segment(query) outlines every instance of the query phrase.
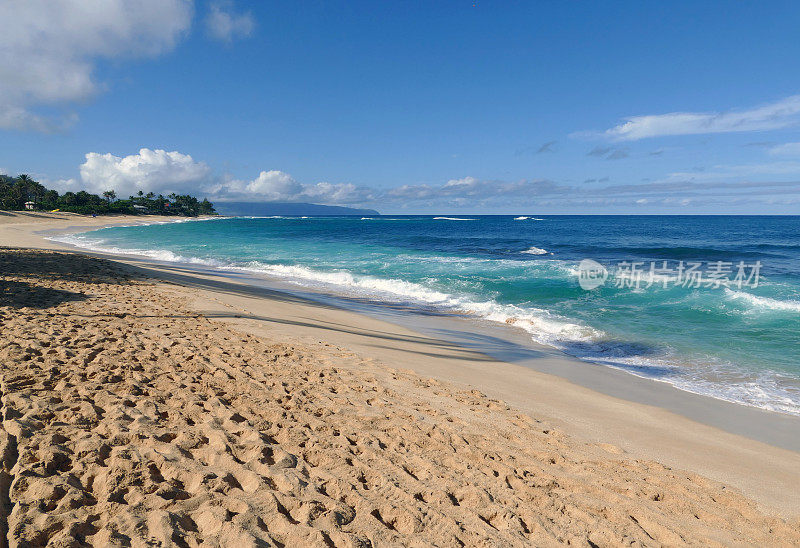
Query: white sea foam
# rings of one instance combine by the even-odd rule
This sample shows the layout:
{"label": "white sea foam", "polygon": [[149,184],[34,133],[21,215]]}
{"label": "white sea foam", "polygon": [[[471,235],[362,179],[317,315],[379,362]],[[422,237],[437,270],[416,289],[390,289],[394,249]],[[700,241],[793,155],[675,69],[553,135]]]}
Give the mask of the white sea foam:
{"label": "white sea foam", "polygon": [[493,301],[480,301],[466,295],[460,296],[435,290],[414,282],[397,279],[355,275],[347,271],[323,271],[297,265],[269,264],[252,262],[232,268],[271,275],[304,286],[319,289],[334,289],[354,296],[421,304],[453,312],[470,314],[493,322],[514,325],[528,331],[536,341],[545,344],[553,344],[595,340],[603,336],[602,332],[567,320],[542,309],[500,304]]}
{"label": "white sea foam", "polygon": [[193,218],[178,218],[166,220],[150,221],[143,219],[143,222],[132,224],[134,225],[111,225],[107,228],[116,228],[126,226],[143,226],[158,225],[177,224],[191,222],[197,222],[214,221],[227,218],[220,216],[213,216],[215,217]]}
{"label": "white sea foam", "polygon": [[800,301],[792,300],[788,300],[784,301],[767,297],[758,296],[744,291],[731,290],[726,287],[725,292],[727,297],[732,300],[743,302],[750,305],[751,309],[758,310],[772,310],[796,312],[800,312]]}
{"label": "white sea foam", "polygon": [[324,288],[337,287],[347,290],[347,293],[357,296],[382,297],[398,297],[431,305],[447,305],[451,299],[450,295],[427,288],[419,284],[397,279],[355,275],[345,270],[331,271],[318,270],[298,265],[268,264],[255,261],[240,265],[235,265],[228,268],[266,274],[309,287]]}
{"label": "white sea foam", "polygon": [[453,312],[472,314],[490,321],[515,325],[531,333],[536,341],[545,344],[554,344],[560,341],[583,341],[601,336],[600,332],[571,322],[542,309],[518,307],[514,305],[504,305],[491,301],[480,301],[468,296],[461,296],[438,291],[417,283],[397,279],[358,275],[345,270],[319,270],[299,265],[269,264],[256,261],[245,263],[233,263],[195,257],[185,257],[166,250],[123,248],[107,245],[105,240],[81,235],[70,235],[52,238],[57,241],[100,252],[142,256],[160,261],[167,261],[210,266],[220,268],[265,274],[309,288],[332,290],[354,296],[421,304]]}
{"label": "white sea foam", "polygon": [[800,415],[800,391],[791,387],[777,382],[777,376],[772,372],[766,372],[757,377],[747,380],[739,380],[735,382],[717,382],[695,376],[688,379],[676,379],[667,381],[674,386],[683,390],[738,404],[742,404],[771,411],[796,415]]}
{"label": "white sea foam", "polygon": [[539,255],[545,255],[549,253],[547,250],[541,248],[535,247],[530,247],[529,249],[519,252],[524,254]]}
{"label": "white sea foam", "polygon": [[435,217],[432,219],[437,220],[441,220],[460,221],[474,221],[477,219],[471,218],[465,218],[449,217],[445,217],[441,216],[443,217]]}
{"label": "white sea foam", "polygon": [[642,357],[634,352],[630,356],[618,355],[610,357],[600,352],[592,351],[603,348],[603,344],[580,345],[576,350],[574,345],[557,343],[553,345],[586,361],[612,367],[640,377],[666,383],[684,391],[738,404],[787,414],[800,415],[800,386],[790,383],[779,382],[780,375],[772,371],[762,371],[754,376],[753,371],[744,371],[733,363],[723,362],[713,364],[708,362],[690,363],[669,353],[659,356]]}
{"label": "white sea foam", "polygon": [[[197,222],[214,221],[228,218],[230,217],[218,216],[212,216],[214,217],[194,218],[179,218],[167,220],[161,220],[157,221],[144,218],[139,222],[135,222],[132,224],[114,224],[103,227],[104,228],[125,228],[149,226],[158,225],[177,224],[189,222]],[[57,241],[53,238],[46,238],[55,241]]]}
{"label": "white sea foam", "polygon": [[514,220],[527,220],[531,218],[527,216],[518,216],[520,217],[515,217]]}
{"label": "white sea foam", "polygon": [[306,216],[291,216],[273,215],[271,216],[241,216],[229,217],[236,219],[245,219],[249,220],[260,219],[284,219],[291,220],[304,219],[308,219],[312,217]]}
{"label": "white sea foam", "polygon": [[106,244],[106,240],[98,238],[94,238],[78,235],[63,235],[61,236],[46,238],[50,240],[94,251],[112,254],[141,256],[160,261],[172,262],[203,265],[217,267],[222,267],[227,266],[227,263],[212,259],[206,259],[195,257],[187,257],[179,255],[169,250],[153,249],[123,248]]}

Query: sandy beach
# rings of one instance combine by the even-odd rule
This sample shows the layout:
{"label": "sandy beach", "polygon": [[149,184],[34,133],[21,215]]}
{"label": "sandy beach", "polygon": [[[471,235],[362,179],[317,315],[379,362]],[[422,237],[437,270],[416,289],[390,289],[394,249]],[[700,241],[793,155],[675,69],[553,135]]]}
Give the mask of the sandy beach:
{"label": "sandy beach", "polygon": [[[540,367],[502,361],[479,347],[405,325],[216,274],[134,259],[91,256],[43,239],[42,231],[86,230],[116,223],[153,222],[153,218],[0,213],[0,336],[2,427],[0,432],[2,533],[10,545],[313,546],[506,546],[571,544],[580,546],[657,545],[800,545],[800,455],[792,445],[796,420],[775,414],[741,411],[697,399],[684,399],[697,409],[625,398],[546,371],[567,370],[569,358],[541,350]],[[699,419],[708,409],[736,420]],[[756,435],[773,424],[776,435]]]}

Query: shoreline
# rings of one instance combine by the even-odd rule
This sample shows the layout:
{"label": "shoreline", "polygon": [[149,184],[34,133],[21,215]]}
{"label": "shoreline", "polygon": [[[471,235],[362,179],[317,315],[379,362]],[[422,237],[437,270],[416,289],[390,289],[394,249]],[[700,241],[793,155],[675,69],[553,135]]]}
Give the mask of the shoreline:
{"label": "shoreline", "polygon": [[[752,408],[686,392],[665,384],[601,366],[596,366],[513,335],[513,330],[498,327],[495,331],[461,318],[430,318],[363,304],[342,309],[347,304],[343,299],[280,287],[279,283],[256,284],[256,278],[133,258],[69,249],[86,255],[106,258],[135,268],[149,276],[192,288],[196,309],[253,334],[263,334],[339,345],[366,357],[411,369],[418,373],[462,386],[476,388],[526,413],[546,418],[568,434],[589,443],[612,443],[628,458],[650,458],[672,467],[689,470],[739,488],[763,508],[792,518],[800,513],[800,477],[799,428],[800,418]],[[45,228],[46,219],[23,224],[0,224],[0,245],[64,250],[66,246],[42,239],[43,230],[80,231],[125,222],[156,222],[175,218],[58,218]]]}
{"label": "shoreline", "polygon": [[[672,411],[702,423],[800,453],[800,415],[767,409],[689,390],[650,376],[636,374],[623,368],[581,359],[566,353],[559,348],[536,342],[524,329],[458,313],[426,311],[305,287],[260,272],[235,270],[199,263],[179,263],[137,254],[114,253],[98,249],[87,248],[49,238],[77,232],[69,230],[47,231],[46,239],[60,248],[97,255],[111,260],[138,261],[147,264],[234,279],[245,284],[291,294],[302,299],[328,304],[342,309],[400,325],[488,355],[500,361],[516,364],[565,379],[589,389],[632,402],[646,404]],[[182,221],[159,217],[149,221],[143,220],[142,225]],[[766,428],[778,426],[777,432]]]}
{"label": "shoreline", "polygon": [[[495,345],[490,346],[492,356],[502,361],[524,361],[537,370],[536,363],[524,354],[538,354],[542,352],[570,363],[571,367],[545,368],[550,372],[592,389],[633,401],[652,404],[679,412],[686,408],[689,418],[701,419],[716,414],[700,398],[674,403],[675,397],[662,397],[661,391],[634,384],[634,394],[628,394],[618,384],[629,385],[627,380],[609,383],[609,378],[618,380],[620,371],[648,381],[665,384],[682,392],[761,410],[800,417],[797,405],[790,405],[777,392],[755,399],[736,394],[736,388],[742,390],[749,384],[745,378],[732,385],[711,377],[683,377],[679,375],[664,375],[660,370],[670,367],[679,372],[684,364],[677,358],[670,366],[657,362],[628,362],[598,357],[581,357],[580,344],[577,352],[571,352],[569,339],[565,344],[540,340],[535,331],[518,326],[514,314],[502,310],[498,313],[474,312],[473,308],[488,304],[480,300],[452,305],[431,305],[424,298],[415,303],[412,291],[409,302],[396,302],[391,291],[387,290],[386,298],[359,295],[360,281],[353,282],[352,287],[327,281],[324,277],[328,272],[317,274],[313,270],[287,277],[245,264],[230,263],[219,259],[176,255],[168,250],[119,248],[57,232],[50,238],[70,249],[130,260],[142,260],[164,265],[182,265],[189,269],[214,272],[314,300],[328,302],[345,309],[397,322],[413,328],[416,323],[412,318],[458,318],[466,322],[447,332],[475,332],[463,342],[479,351],[485,351],[475,344],[481,333],[495,333],[506,348],[500,349]],[[744,430],[758,440],[800,451],[800,442],[790,435],[771,436],[760,427]],[[709,424],[731,430],[725,425],[748,419],[747,416],[713,421]],[[609,368],[615,372],[594,374],[584,366]],[[397,280],[377,278],[369,281],[389,284]],[[757,375],[749,379],[761,387],[765,386]],[[406,310],[409,316],[392,314],[396,310]],[[437,332],[437,327],[433,324],[428,331]],[[748,422],[761,423],[757,417]]]}

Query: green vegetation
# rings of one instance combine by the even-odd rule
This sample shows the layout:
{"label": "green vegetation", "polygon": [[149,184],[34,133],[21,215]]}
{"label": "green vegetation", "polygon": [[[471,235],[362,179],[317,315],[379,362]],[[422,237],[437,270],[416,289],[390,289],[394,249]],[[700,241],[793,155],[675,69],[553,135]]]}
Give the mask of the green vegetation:
{"label": "green vegetation", "polygon": [[15,178],[0,174],[0,210],[26,210],[26,202],[33,202],[33,208],[38,211],[49,211],[56,210],[86,214],[109,214],[113,213],[170,215],[185,216],[211,215],[216,214],[213,204],[206,199],[199,201],[194,196],[170,194],[166,197],[149,193],[145,195],[140,191],[137,196],[132,196],[128,199],[117,199],[116,193],[112,190],[105,192],[100,196],[83,191],[75,192],[67,192],[60,196],[57,191],[48,189],[28,176],[23,174]]}

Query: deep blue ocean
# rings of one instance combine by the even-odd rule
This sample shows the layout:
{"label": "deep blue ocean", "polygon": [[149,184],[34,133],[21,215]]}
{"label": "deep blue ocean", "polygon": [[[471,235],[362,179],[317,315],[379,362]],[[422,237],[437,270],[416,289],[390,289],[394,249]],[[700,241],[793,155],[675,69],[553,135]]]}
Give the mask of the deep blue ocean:
{"label": "deep blue ocean", "polygon": [[[555,347],[580,358],[672,384],[685,390],[780,412],[800,414],[800,216],[529,216],[413,216],[224,218],[104,229],[58,239],[84,248],[255,272],[317,290],[425,309],[466,314],[524,329],[534,341]],[[586,290],[578,283],[582,260],[590,258],[609,272],[603,284]]]}

